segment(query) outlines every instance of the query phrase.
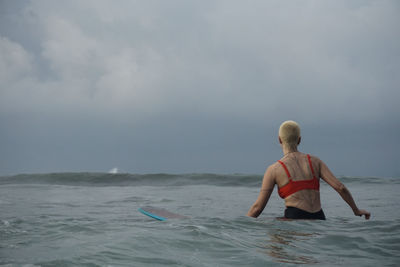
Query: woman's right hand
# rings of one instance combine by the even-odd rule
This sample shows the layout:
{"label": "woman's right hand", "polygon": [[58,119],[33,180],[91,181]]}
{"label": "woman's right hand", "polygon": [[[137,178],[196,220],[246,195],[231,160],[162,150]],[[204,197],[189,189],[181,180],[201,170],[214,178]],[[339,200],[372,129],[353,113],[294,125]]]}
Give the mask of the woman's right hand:
{"label": "woman's right hand", "polygon": [[357,210],[355,213],[356,216],[362,216],[364,215],[366,220],[367,220],[369,219],[371,214],[369,214],[371,213],[365,210]]}

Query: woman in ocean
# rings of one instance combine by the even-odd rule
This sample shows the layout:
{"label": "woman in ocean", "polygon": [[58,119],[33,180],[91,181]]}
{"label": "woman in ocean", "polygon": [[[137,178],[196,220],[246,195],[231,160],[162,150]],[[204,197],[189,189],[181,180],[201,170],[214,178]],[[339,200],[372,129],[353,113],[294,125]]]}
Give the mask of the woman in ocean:
{"label": "woman in ocean", "polygon": [[297,148],[301,140],[299,125],[293,121],[284,121],[279,128],[279,139],[284,155],[280,160],[268,167],[265,173],[259,195],[257,199],[248,212],[247,216],[254,217],[258,217],[264,209],[276,184],[278,187],[279,196],[284,199],[286,208],[284,213],[284,217],[290,219],[316,219],[325,220],[325,216],[321,207],[319,187],[319,179],[321,178],[328,184],[337,191],[342,198],[351,208],[356,216],[365,216],[365,219],[370,219],[370,214],[368,211],[359,209],[355,203],[350,192],[332,173],[324,162],[317,157],[299,152]]}

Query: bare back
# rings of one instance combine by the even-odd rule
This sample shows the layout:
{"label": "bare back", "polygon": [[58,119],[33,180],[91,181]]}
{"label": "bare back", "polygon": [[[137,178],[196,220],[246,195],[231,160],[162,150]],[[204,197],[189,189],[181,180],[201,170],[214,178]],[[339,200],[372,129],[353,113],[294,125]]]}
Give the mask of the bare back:
{"label": "bare back", "polygon": [[[300,152],[292,152],[284,156],[281,160],[286,166],[290,174],[293,181],[305,180],[309,180],[313,178],[312,172],[307,158],[307,155]],[[285,205],[288,207],[295,207],[312,213],[317,212],[321,209],[320,195],[319,191],[306,189],[296,192],[285,198]],[[287,184],[289,180],[288,176],[283,167],[277,162],[271,166],[275,177],[275,182],[278,186],[280,188]],[[311,157],[311,162],[317,179],[319,179],[320,167],[319,161],[317,158]]]}

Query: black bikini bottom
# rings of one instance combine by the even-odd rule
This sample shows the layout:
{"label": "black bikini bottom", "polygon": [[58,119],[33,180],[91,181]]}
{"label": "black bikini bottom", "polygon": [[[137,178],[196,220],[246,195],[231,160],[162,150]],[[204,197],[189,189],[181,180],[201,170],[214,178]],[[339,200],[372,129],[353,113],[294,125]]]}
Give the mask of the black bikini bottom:
{"label": "black bikini bottom", "polygon": [[326,220],[326,218],[322,209],[320,211],[313,213],[308,212],[294,207],[288,207],[285,209],[284,216],[285,218],[292,219],[313,219]]}

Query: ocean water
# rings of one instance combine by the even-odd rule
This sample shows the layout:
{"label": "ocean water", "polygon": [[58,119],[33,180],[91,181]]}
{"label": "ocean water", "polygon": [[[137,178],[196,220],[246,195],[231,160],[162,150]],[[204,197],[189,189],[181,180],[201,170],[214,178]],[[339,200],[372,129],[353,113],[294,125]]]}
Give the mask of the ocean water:
{"label": "ocean water", "polygon": [[[263,214],[257,219],[246,217],[247,211],[258,195],[262,175],[185,174],[181,175],[155,174],[147,175],[88,173],[58,173],[52,174],[37,174],[0,177],[0,266],[229,266],[287,266],[301,264],[320,266],[400,266],[400,214],[398,206],[400,202],[400,178],[340,177],[341,181],[349,188],[359,207],[369,210],[372,214],[370,221],[353,215],[351,210],[335,191],[321,181],[321,200],[327,221],[283,221],[275,218],[283,215],[284,206],[275,189]],[[138,212],[138,208],[148,205],[166,209],[189,217],[185,219],[171,219],[163,222],[154,220]]]}

